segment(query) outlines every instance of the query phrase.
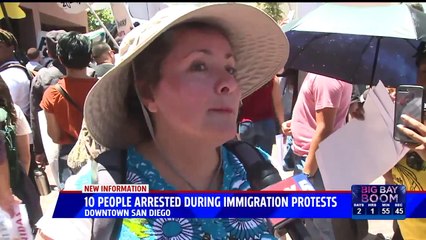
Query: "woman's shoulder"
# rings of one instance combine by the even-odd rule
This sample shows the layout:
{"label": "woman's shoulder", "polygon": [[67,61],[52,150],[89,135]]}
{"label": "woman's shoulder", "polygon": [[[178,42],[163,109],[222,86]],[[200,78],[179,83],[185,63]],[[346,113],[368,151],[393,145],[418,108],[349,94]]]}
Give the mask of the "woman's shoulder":
{"label": "woman's shoulder", "polygon": [[29,124],[27,119],[21,109],[18,105],[14,104],[14,106],[16,114],[17,121],[16,124],[16,135],[19,136],[27,135],[32,133],[32,131]]}
{"label": "woman's shoulder", "polygon": [[243,159],[239,159],[236,154],[226,147],[222,145],[221,149],[221,153],[223,160],[223,170],[224,174],[223,185],[224,190],[247,190],[251,187],[247,179],[247,172],[242,163]]}
{"label": "woman's shoulder", "polygon": [[150,189],[161,190],[174,190],[174,187],[167,182],[160,173],[146,157],[139,153],[133,145],[127,149],[127,182],[131,184],[149,184]]}
{"label": "woman's shoulder", "polygon": [[[250,184],[247,178],[247,170],[242,163],[243,162],[252,161],[259,156],[259,161],[271,161],[270,155],[257,146],[254,150],[260,154],[249,151],[245,147],[238,150],[231,148],[228,149],[226,146],[222,146],[223,155],[226,156],[224,163],[224,174],[225,179],[224,183],[229,183],[229,189],[224,190],[246,190],[250,188]],[[237,153],[233,151],[241,151]],[[247,150],[249,152],[243,152]],[[251,159],[245,159],[249,157]]]}
{"label": "woman's shoulder", "polygon": [[15,110],[17,121],[27,121],[25,116],[22,110],[18,105],[14,104],[13,105]]}
{"label": "woman's shoulder", "polygon": [[62,96],[58,90],[56,88],[56,84],[58,84],[62,86],[61,82],[61,80],[63,84],[63,79],[62,79],[58,81],[58,83],[50,85],[45,91],[43,95],[43,99],[48,99],[52,101],[59,98],[61,96]]}
{"label": "woman's shoulder", "polygon": [[18,114],[22,113],[23,114],[22,110],[17,104],[13,103],[13,106],[15,110],[16,114]]}

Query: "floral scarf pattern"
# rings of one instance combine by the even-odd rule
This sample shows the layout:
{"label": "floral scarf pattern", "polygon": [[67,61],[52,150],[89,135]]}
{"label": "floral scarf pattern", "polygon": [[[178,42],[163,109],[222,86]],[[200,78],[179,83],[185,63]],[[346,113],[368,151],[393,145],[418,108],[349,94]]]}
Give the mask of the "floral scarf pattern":
{"label": "floral scarf pattern", "polygon": [[[243,240],[260,239],[277,239],[268,232],[266,220],[261,218],[249,219],[242,218],[216,219],[196,219],[174,218],[138,219],[124,219],[120,235],[120,240],[159,239],[187,240],[194,239],[239,239]],[[127,182],[131,184],[149,184],[150,189],[161,190],[176,190],[173,186],[167,183],[160,175],[151,163],[142,156],[133,147],[128,150],[128,163]],[[223,167],[224,176],[222,190],[247,190],[250,186],[247,180],[245,171],[242,165],[235,156],[223,147],[221,147],[221,152],[223,160]]]}

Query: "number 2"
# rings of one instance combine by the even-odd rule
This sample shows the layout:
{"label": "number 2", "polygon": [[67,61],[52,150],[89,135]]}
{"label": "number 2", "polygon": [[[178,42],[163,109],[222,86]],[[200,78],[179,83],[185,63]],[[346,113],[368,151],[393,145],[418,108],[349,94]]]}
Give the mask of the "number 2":
{"label": "number 2", "polygon": [[360,215],[361,215],[362,208],[361,210],[361,208],[357,208],[357,214]]}

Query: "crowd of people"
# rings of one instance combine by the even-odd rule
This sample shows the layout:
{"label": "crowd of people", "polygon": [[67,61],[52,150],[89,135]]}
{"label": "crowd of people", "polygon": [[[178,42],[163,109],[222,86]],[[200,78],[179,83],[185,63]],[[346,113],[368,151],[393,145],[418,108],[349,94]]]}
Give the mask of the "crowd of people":
{"label": "crowd of people", "polygon": [[[307,73],[293,104],[283,104],[283,88],[279,81],[290,81],[286,74],[294,69],[284,69],[290,47],[283,31],[268,15],[254,7],[243,4],[214,4],[203,7],[168,8],[161,11],[148,23],[135,27],[120,42],[119,63],[110,45],[104,42],[94,43],[81,33],[58,30],[48,32],[46,38],[48,59],[44,59],[36,48],[28,48],[26,66],[17,60],[14,53],[20,47],[12,32],[0,29],[0,122],[1,126],[0,147],[0,208],[12,215],[15,204],[22,202],[26,204],[32,228],[39,239],[143,239],[147,238],[206,239],[275,239],[266,219],[133,219],[95,224],[91,219],[52,219],[53,208],[45,213],[41,211],[39,194],[33,180],[33,170],[48,165],[42,138],[46,135],[58,146],[58,189],[81,189],[83,183],[93,183],[93,160],[103,166],[114,157],[126,161],[125,182],[119,182],[113,173],[98,174],[98,183],[116,183],[147,184],[154,190],[248,190],[250,186],[245,169],[236,155],[223,146],[227,141],[236,138],[256,146],[266,160],[270,158],[277,133],[286,136],[289,149],[284,170],[306,175],[316,190],[325,190],[315,154],[320,142],[342,127],[353,118],[363,119],[362,101],[365,97],[360,88],[344,81],[312,73]],[[400,126],[401,131],[417,143],[408,145],[411,150],[409,154],[416,153],[417,169],[403,159],[385,175],[387,183],[404,184],[408,190],[425,191],[426,184],[426,125],[408,116],[402,116],[406,126]],[[303,220],[312,239],[363,239],[368,233],[368,224],[364,221],[322,218]],[[422,239],[426,231],[426,219],[405,219],[395,224],[395,239]],[[422,41],[413,62],[417,67],[417,84],[426,88],[426,46]],[[40,116],[45,118],[47,133],[42,132]],[[16,143],[16,151],[12,152],[11,143]],[[290,111],[283,106],[294,106]]]}
{"label": "crowd of people", "polygon": [[[84,102],[87,94],[99,78],[114,66],[114,53],[109,45],[104,42],[93,42],[81,33],[58,30],[51,31],[46,34],[46,41],[48,57],[42,58],[39,50],[35,48],[28,48],[27,53],[27,63],[23,64],[22,59],[18,59],[15,54],[19,47],[17,39],[12,33],[4,29],[0,29],[0,106],[0,110],[4,113],[0,120],[1,125],[2,153],[7,161],[0,161],[5,172],[8,167],[9,172],[1,177],[10,176],[8,180],[1,182],[2,188],[0,201],[1,208],[12,214],[14,204],[21,201],[25,204],[28,210],[30,223],[35,232],[36,224],[43,214],[40,204],[40,191],[36,186],[34,171],[42,169],[48,164],[45,152],[45,147],[52,147],[43,145],[43,133],[40,127],[40,116],[45,117],[47,130],[46,135],[59,146],[59,156],[57,160],[59,167],[59,183],[57,188],[63,189],[67,178],[73,174],[72,169],[67,165],[68,154],[75,145],[82,126]],[[92,62],[96,64],[92,67],[88,67]],[[42,110],[45,116],[38,114]]]}

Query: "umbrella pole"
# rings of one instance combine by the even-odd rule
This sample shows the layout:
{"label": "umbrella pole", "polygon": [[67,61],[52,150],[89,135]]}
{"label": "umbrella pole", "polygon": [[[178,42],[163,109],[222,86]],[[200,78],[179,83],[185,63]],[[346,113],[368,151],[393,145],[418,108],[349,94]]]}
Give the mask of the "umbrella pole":
{"label": "umbrella pole", "polygon": [[118,44],[112,36],[111,34],[102,21],[96,13],[92,8],[90,4],[88,2],[87,5],[89,8],[92,14],[93,14],[104,29],[106,33],[110,38],[116,48],[119,49],[119,45]]}
{"label": "umbrella pole", "polygon": [[10,23],[10,19],[7,13],[6,8],[4,4],[4,2],[0,2],[0,6],[2,11],[8,28],[10,29],[8,29],[15,37],[16,35],[14,33],[11,22]]}
{"label": "umbrella pole", "polygon": [[370,83],[370,87],[374,86],[373,85],[376,69],[377,64],[378,60],[378,55],[380,47],[382,37],[378,37],[378,38],[375,54],[373,65],[373,69]]}

